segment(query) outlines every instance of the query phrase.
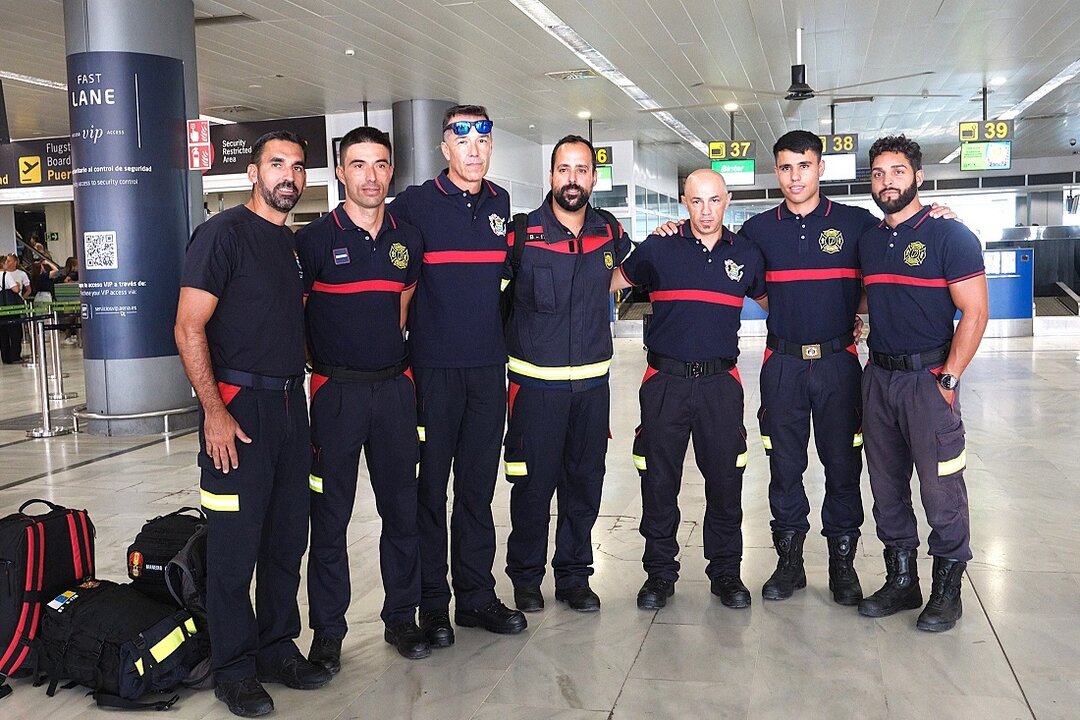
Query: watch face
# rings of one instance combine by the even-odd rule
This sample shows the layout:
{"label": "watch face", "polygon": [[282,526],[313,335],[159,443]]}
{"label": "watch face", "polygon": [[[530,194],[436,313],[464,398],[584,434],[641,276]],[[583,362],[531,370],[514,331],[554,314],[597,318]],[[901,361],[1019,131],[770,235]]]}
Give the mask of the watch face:
{"label": "watch face", "polygon": [[954,390],[958,383],[956,377],[950,374],[942,374],[938,380],[939,384],[945,389],[950,390]]}

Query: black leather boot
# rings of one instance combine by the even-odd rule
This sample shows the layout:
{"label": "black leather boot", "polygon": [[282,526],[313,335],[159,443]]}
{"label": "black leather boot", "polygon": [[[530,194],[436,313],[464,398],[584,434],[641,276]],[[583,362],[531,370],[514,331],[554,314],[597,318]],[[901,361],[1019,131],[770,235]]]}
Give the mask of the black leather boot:
{"label": "black leather boot", "polygon": [[951,629],[962,615],[961,588],[962,577],[966,567],[966,562],[935,557],[933,567],[932,593],[926,606],[917,621],[917,629],[932,632],[942,632]]}
{"label": "black leather boot", "polygon": [[917,609],[923,604],[916,563],[917,551],[886,546],[884,553],[886,572],[886,583],[871,596],[863,599],[858,606],[858,613],[868,617],[884,617],[906,609]]}
{"label": "black leather boot", "polygon": [[827,538],[829,554],[829,588],[836,603],[847,606],[857,605],[862,599],[863,595],[859,579],[854,567],[854,561],[859,537],[850,534]]}
{"label": "black leather boot", "polygon": [[791,597],[795,590],[807,587],[803,558],[803,546],[806,534],[801,532],[784,531],[782,532],[773,532],[774,547],[778,555],[778,561],[775,571],[762,587],[762,596],[769,600],[782,600]]}

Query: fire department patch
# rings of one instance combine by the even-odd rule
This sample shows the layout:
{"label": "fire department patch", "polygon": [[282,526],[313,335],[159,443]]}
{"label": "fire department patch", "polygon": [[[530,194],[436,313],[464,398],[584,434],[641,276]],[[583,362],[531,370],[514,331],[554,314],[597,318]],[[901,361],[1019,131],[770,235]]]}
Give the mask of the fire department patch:
{"label": "fire department patch", "polygon": [[492,232],[497,236],[506,236],[506,220],[497,214],[494,213],[489,216],[489,222]]}
{"label": "fire department patch", "polygon": [[739,265],[729,258],[725,260],[725,270],[728,277],[733,281],[737,282],[741,280],[743,276],[744,265]]}
{"label": "fire department patch", "polygon": [[137,551],[134,551],[129,554],[128,561],[128,570],[130,577],[135,578],[139,577],[142,573],[144,562],[144,558],[141,552]]}
{"label": "fire department patch", "polygon": [[921,265],[925,259],[926,255],[926,245],[919,241],[914,241],[908,245],[903,254],[903,260],[906,265],[913,267]]}
{"label": "fire department patch", "polygon": [[394,266],[399,269],[405,269],[409,261],[409,254],[407,248],[403,245],[399,243],[395,243],[390,247],[389,256],[391,261]]}
{"label": "fire department patch", "polygon": [[613,255],[611,251],[604,251],[604,259],[605,267],[610,270],[614,268],[614,264]]}
{"label": "fire department patch", "polygon": [[840,252],[843,246],[844,238],[841,231],[837,229],[826,229],[821,234],[819,238],[820,249],[824,252],[830,254],[835,254]]}

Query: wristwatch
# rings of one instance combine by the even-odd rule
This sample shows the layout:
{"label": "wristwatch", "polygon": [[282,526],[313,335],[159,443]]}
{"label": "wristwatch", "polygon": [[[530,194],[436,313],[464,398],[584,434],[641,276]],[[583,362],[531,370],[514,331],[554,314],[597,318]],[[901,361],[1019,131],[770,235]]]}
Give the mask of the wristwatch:
{"label": "wristwatch", "polygon": [[960,380],[954,375],[946,373],[942,373],[937,379],[938,384],[945,390],[955,390]]}

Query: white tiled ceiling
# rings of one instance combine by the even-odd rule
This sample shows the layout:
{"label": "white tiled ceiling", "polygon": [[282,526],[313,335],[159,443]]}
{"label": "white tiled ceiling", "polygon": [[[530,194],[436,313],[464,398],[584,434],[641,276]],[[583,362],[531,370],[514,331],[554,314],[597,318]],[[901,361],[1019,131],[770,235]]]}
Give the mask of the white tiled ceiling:
{"label": "white tiled ceiling", "polygon": [[[1060,0],[920,0],[881,2],[874,0],[547,0],[546,5],[663,106],[735,100],[742,106],[736,119],[736,135],[759,142],[759,156],[766,156],[775,136],[798,126],[825,132],[830,100],[822,96],[791,107],[783,99],[693,87],[699,83],[781,91],[787,87],[795,57],[795,28],[804,27],[803,54],[810,86],[823,88],[924,71],[935,74],[860,88],[857,93],[950,93],[958,98],[876,98],[874,102],[836,106],[837,132],[859,132],[865,143],[882,134],[904,131],[922,142],[928,162],[937,160],[956,147],[956,123],[981,116],[981,104],[970,100],[991,77],[1002,74],[1008,81],[988,96],[991,116],[1011,107],[1080,56],[1080,13],[1075,2]],[[591,110],[597,141],[625,139],[662,143],[684,170],[701,165],[705,158],[604,79],[568,81],[547,78],[543,73],[585,67],[582,62],[506,0],[226,0],[196,0],[196,18],[244,13],[257,21],[197,28],[201,108],[244,105],[252,109],[228,117],[246,120],[358,110],[363,99],[375,110],[412,97],[441,98],[487,104],[499,126],[541,142],[587,129],[577,112]],[[62,82],[65,77],[62,5],[61,0],[0,0],[0,69]],[[1080,77],[1033,105],[1017,122],[1015,157],[1070,155],[1069,138],[1080,138]],[[12,137],[63,134],[67,129],[67,109],[63,92],[4,81]],[[717,106],[673,113],[703,140],[728,138],[729,116]]]}

